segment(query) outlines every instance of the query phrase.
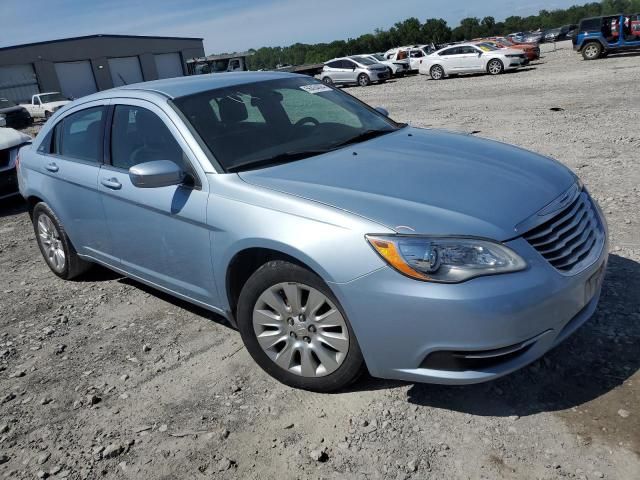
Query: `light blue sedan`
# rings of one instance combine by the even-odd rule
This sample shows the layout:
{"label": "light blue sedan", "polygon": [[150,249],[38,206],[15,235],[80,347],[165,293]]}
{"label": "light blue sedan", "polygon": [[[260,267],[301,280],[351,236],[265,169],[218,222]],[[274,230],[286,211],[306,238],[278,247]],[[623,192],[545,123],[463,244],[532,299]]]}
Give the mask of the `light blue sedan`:
{"label": "light blue sedan", "polygon": [[607,262],[607,228],[598,206],[574,174],[555,161],[511,146],[466,135],[414,128],[391,120],[383,109],[373,109],[346,93],[308,77],[279,73],[231,73],[162,80],[117,88],[76,100],[54,114],[31,145],[20,150],[19,186],[29,206],[40,250],[53,273],[64,279],[76,278],[94,262],[227,317],[237,327],[250,354],[267,373],[290,386],[317,391],[333,391],[353,382],[365,368],[376,377],[449,384],[475,383],[500,377],[533,361],[578,329],[595,311]]}

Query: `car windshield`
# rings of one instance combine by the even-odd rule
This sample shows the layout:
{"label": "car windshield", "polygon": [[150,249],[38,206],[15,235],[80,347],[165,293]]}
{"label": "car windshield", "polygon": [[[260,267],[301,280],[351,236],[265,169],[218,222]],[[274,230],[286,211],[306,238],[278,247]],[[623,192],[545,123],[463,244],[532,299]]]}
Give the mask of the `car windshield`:
{"label": "car windshield", "polygon": [[346,93],[306,77],[291,77],[239,85],[207,91],[175,99],[173,103],[182,113],[225,171],[237,171],[297,160],[326,152],[394,131],[404,126],[393,121]]}
{"label": "car windshield", "polygon": [[380,61],[384,61],[385,59],[383,55],[379,54],[375,54],[371,56],[377,60]]}
{"label": "car windshield", "polygon": [[61,101],[66,101],[70,100],[61,94],[56,92],[54,93],[40,94],[39,96],[42,103],[56,102]]}
{"label": "car windshield", "polygon": [[360,56],[356,56],[352,57],[349,58],[351,58],[355,61],[363,65],[373,65],[378,62],[376,62],[368,58]]}
{"label": "car windshield", "polygon": [[477,45],[479,48],[486,52],[491,51],[499,50],[498,48],[490,44],[486,43],[482,43]]}
{"label": "car windshield", "polygon": [[0,98],[0,108],[7,108],[12,107],[16,105],[15,103],[6,98]]}

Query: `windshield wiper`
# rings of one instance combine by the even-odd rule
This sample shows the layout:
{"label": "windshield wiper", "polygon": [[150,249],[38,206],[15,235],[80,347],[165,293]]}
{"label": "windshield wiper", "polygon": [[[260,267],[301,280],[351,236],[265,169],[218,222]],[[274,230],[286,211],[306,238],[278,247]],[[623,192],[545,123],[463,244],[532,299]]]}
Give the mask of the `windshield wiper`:
{"label": "windshield wiper", "polygon": [[272,165],[285,163],[303,159],[329,152],[332,149],[317,149],[315,150],[291,151],[282,153],[271,157],[254,160],[251,160],[228,167],[227,172],[236,172],[242,170],[255,168]]}
{"label": "windshield wiper", "polygon": [[368,140],[382,135],[393,131],[395,130],[385,130],[369,129],[371,130],[366,130],[355,136],[345,141],[339,143],[333,146],[334,148],[338,148]]}

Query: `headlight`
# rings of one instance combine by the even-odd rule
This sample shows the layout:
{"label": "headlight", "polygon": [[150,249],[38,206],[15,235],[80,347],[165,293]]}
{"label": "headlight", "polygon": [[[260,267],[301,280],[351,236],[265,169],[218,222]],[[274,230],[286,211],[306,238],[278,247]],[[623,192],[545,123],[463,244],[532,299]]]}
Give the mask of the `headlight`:
{"label": "headlight", "polygon": [[380,256],[395,269],[411,278],[427,281],[447,283],[456,283],[480,276],[514,272],[526,269],[527,263],[513,251],[504,245],[492,241],[469,238],[405,236],[396,235],[384,236],[367,235],[366,239]]}

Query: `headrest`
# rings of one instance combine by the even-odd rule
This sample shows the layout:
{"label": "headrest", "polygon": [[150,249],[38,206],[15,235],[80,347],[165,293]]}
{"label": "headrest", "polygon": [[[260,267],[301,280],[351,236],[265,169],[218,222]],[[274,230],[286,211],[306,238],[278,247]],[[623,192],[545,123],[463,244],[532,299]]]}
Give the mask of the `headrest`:
{"label": "headrest", "polygon": [[237,96],[227,96],[219,100],[219,112],[221,121],[227,123],[235,123],[240,122],[248,118],[248,114],[246,106],[242,100]]}

